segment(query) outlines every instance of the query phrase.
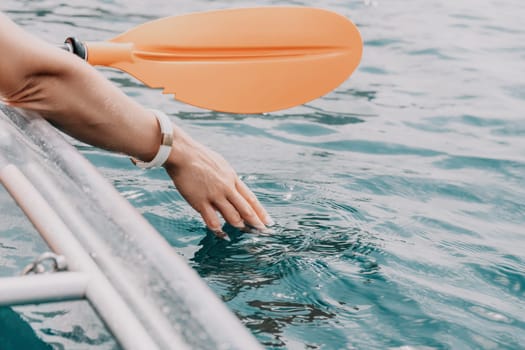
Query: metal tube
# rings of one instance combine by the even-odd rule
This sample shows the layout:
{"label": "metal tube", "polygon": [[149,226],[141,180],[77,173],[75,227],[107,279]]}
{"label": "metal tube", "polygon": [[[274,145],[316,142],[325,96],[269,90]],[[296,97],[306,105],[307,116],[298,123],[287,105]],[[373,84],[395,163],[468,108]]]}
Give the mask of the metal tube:
{"label": "metal tube", "polygon": [[[52,193],[52,202],[55,206],[55,211],[66,217],[69,225],[81,242],[84,242],[83,246],[95,255],[97,264],[130,307],[136,313],[138,318],[157,342],[161,348],[166,349],[176,348],[181,350],[188,347],[182,338],[178,335],[160,310],[147,299],[141,293],[126,277],[126,272],[115,262],[115,258],[96,234],[93,229],[74,208],[68,200],[45,173],[43,169],[36,163],[27,164],[25,168],[30,180],[41,190],[46,189],[48,193]],[[100,303],[105,303],[104,299],[99,300],[99,292],[88,290],[88,300],[96,300]],[[152,238],[153,234],[147,237]]]}
{"label": "metal tube", "polygon": [[85,294],[89,279],[87,274],[79,272],[58,272],[42,274],[0,278],[0,306],[31,304],[47,302],[51,302],[80,299],[85,298]]}
{"label": "metal tube", "polygon": [[4,186],[51,248],[58,253],[66,256],[70,270],[86,272],[90,277],[86,292],[89,300],[120,343],[126,349],[158,349],[158,346],[152,339],[110,283],[98,268],[89,255],[74,237],[67,227],[49,205],[18,168],[11,163],[0,169],[0,180]]}

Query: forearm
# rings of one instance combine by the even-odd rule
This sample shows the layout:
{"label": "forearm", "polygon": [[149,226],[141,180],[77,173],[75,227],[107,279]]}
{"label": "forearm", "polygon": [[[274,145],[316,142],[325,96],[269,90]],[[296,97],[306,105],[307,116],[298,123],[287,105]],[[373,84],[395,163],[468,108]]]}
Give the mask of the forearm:
{"label": "forearm", "polygon": [[68,134],[83,141],[110,150],[120,152],[145,160],[151,159],[155,154],[159,146],[159,130],[154,116],[115,87],[94,69],[73,55],[53,47],[25,32],[1,14],[0,15],[0,87],[0,96],[9,104],[36,111]]}
{"label": "forearm", "polygon": [[[33,83],[42,89],[32,97],[36,100],[24,106],[37,111],[56,126],[72,136],[85,142],[102,148],[127,154],[143,160],[152,159],[160,146],[160,133],[156,119],[153,114],[128,97],[91,67],[69,54],[64,53],[65,57],[62,70],[58,75],[33,77]],[[41,92],[43,96],[36,96]]]}

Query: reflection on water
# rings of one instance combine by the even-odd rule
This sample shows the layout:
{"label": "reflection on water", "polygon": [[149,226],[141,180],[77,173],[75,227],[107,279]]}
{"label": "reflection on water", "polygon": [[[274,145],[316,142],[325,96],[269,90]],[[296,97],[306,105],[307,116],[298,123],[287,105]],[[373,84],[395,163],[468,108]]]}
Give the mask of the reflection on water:
{"label": "reflection on water", "polygon": [[[525,255],[524,251],[525,197],[525,87],[525,32],[521,23],[525,4],[520,0],[440,2],[374,1],[321,2],[189,1],[176,3],[164,1],[99,1],[89,4],[49,0],[41,2],[6,0],[0,5],[14,20],[53,43],[73,34],[86,39],[106,39],[149,19],[205,9],[271,4],[313,5],[328,8],[354,19],[366,42],[362,63],[356,73],[335,92],[300,107],[265,115],[233,115],[205,111],[186,106],[141,85],[124,74],[104,69],[103,73],[138,102],[164,110],[189,133],[227,157],[278,223],[269,234],[244,233],[225,225],[232,242],[220,241],[204,228],[201,220],[179,195],[162,171],[143,172],[133,168],[126,159],[88,147],[80,148],[161,233],[268,348],[313,349],[337,349],[346,348],[517,349],[525,345]],[[9,254],[9,267],[15,265],[12,248],[23,250],[20,242],[2,241],[0,249]],[[76,331],[71,328],[62,331],[65,339]]]}

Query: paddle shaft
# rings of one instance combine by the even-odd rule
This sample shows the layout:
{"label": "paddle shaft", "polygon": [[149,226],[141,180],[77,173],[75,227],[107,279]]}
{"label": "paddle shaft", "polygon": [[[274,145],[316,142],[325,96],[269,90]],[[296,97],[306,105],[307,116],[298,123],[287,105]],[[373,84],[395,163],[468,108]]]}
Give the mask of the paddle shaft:
{"label": "paddle shaft", "polygon": [[62,47],[62,48],[78,56],[92,65],[109,66],[118,62],[132,61],[133,47],[133,43],[121,43],[99,42],[84,43],[73,37],[68,37]]}

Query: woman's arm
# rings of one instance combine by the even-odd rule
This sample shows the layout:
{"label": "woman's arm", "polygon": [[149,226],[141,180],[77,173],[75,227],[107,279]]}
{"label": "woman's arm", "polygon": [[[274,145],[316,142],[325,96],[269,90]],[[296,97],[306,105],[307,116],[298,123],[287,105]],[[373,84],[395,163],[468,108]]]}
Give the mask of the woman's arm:
{"label": "woman's arm", "polygon": [[0,13],[0,94],[5,102],[11,105],[37,111],[44,117],[69,134],[85,142],[111,150],[124,153],[142,159],[151,159],[155,154],[159,146],[158,142],[159,132],[154,116],[115,87],[94,69],[73,55],[52,46],[30,35]]}
{"label": "woman's arm", "polygon": [[[7,104],[36,111],[55,125],[73,137],[93,145],[113,151],[124,153],[145,161],[152,160],[160,145],[160,133],[159,126],[153,114],[131,99],[113,85],[93,68],[75,56],[52,46],[27,33],[0,13],[0,98]],[[235,227],[243,227],[245,223],[262,230],[271,220],[254,195],[238,177],[234,171],[222,157],[195,141],[174,124],[174,141],[172,150],[165,167],[177,188],[184,197],[202,216],[208,227],[220,235],[221,224],[215,211],[219,211],[226,220]]]}

